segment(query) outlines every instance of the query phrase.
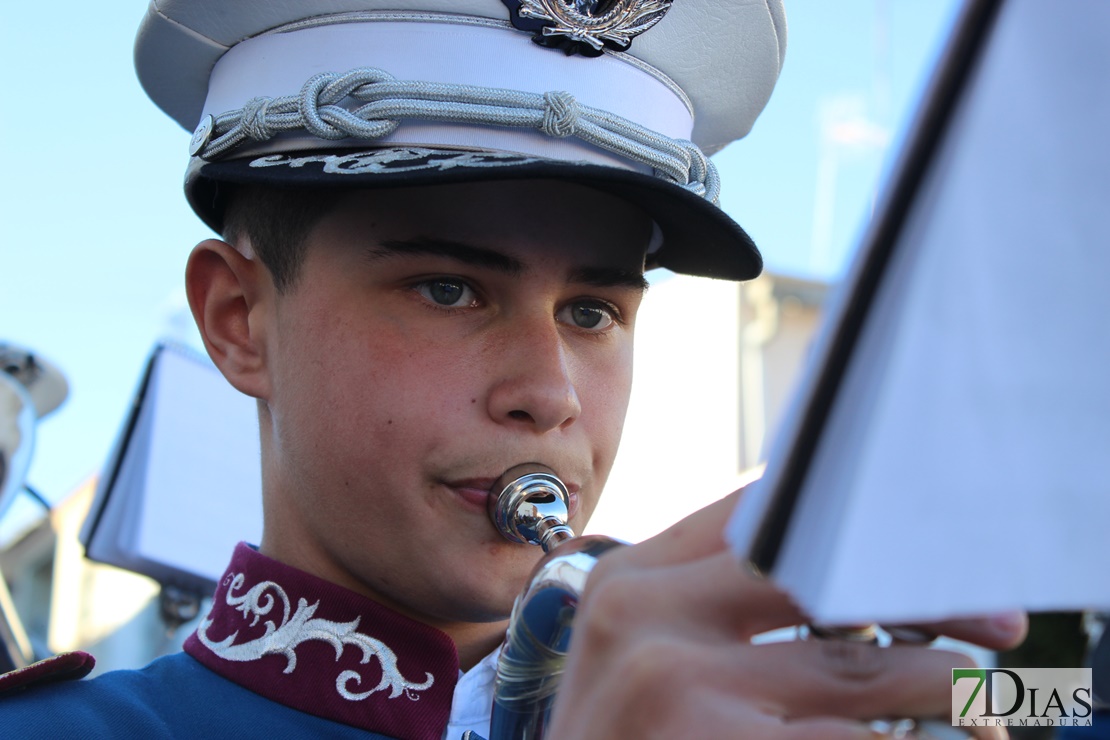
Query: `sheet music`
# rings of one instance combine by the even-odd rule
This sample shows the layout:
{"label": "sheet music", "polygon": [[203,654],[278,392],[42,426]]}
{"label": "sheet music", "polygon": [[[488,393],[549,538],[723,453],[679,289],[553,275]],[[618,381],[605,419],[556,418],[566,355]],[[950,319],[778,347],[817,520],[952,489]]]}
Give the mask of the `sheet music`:
{"label": "sheet music", "polygon": [[145,391],[140,396],[133,428],[126,422],[115,456],[122,455],[115,477],[102,482],[82,535],[90,558],[142,573],[163,582],[204,591],[221,576],[228,556],[238,541],[259,542],[262,530],[260,452],[255,402],[232,388],[207,359],[170,346],[156,350]]}
{"label": "sheet music", "polygon": [[204,366],[176,352],[166,352],[158,368],[156,409],[149,437],[149,452],[144,487],[146,494],[136,532],[136,550],[148,559],[155,559],[173,567],[218,579],[235,544],[242,539],[258,544],[261,536],[261,467],[255,401],[237,391],[211,366]]}
{"label": "sheet music", "polygon": [[[1110,100],[1106,82],[1110,68],[1110,3],[1070,2],[1067,11],[1033,0],[1004,3],[985,58],[921,187],[809,468],[773,577],[821,622],[899,621],[989,612],[1005,608],[1064,609],[1110,606],[1110,536],[1110,156]],[[749,541],[758,507],[740,505],[730,536],[742,552]]]}

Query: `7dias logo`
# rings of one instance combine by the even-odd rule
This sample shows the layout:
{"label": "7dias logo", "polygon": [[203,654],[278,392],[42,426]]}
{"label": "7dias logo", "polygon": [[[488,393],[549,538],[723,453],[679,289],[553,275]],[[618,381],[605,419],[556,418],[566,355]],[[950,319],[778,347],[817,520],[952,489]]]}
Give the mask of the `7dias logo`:
{"label": "7dias logo", "polygon": [[1090,668],[1012,668],[952,669],[952,725],[963,727],[990,726],[1013,727],[1055,727],[1092,726],[1092,672]]}

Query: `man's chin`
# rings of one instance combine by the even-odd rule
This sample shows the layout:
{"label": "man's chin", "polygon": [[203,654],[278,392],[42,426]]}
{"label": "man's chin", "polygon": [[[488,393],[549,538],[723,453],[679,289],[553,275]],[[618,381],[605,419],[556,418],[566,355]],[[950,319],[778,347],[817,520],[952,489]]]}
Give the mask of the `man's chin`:
{"label": "man's chin", "polygon": [[454,627],[470,624],[476,625],[497,623],[506,621],[510,616],[516,593],[511,596],[491,595],[484,597],[471,593],[459,594],[459,598],[449,600],[445,599],[439,603],[430,604],[423,610],[428,622],[434,626],[449,631]]}

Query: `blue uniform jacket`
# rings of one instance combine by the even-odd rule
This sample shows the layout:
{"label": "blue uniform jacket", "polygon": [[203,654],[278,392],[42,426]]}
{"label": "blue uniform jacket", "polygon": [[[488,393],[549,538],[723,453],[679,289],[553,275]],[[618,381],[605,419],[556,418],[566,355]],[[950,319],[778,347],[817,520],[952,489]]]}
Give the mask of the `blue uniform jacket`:
{"label": "blue uniform jacket", "polygon": [[263,697],[213,673],[184,652],[156,660],[143,669],[109,672],[95,679],[38,685],[0,698],[0,737],[26,739],[131,738],[220,738],[281,740],[287,738],[359,738],[363,740],[387,737],[292,709]]}

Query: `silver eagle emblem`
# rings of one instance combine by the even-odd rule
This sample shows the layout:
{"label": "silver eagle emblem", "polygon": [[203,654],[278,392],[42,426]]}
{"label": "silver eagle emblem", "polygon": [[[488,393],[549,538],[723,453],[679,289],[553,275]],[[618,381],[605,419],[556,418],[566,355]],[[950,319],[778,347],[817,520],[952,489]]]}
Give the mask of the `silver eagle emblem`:
{"label": "silver eagle emblem", "polygon": [[599,56],[605,48],[620,51],[628,49],[633,39],[658,23],[670,8],[673,0],[503,0],[510,9],[514,27],[534,32],[533,40],[541,45],[561,49],[568,54],[580,53],[586,56]]}

